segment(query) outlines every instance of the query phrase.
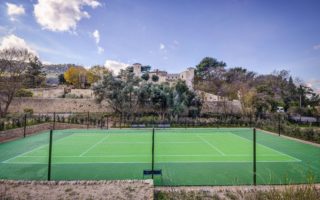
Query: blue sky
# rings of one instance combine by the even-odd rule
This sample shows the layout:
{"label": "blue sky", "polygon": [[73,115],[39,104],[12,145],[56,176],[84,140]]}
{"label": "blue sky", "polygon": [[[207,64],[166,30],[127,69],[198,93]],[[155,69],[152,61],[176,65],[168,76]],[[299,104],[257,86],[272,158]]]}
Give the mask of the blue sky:
{"label": "blue sky", "polygon": [[[159,1],[153,0],[67,0],[0,0],[0,37],[2,45],[14,43],[18,39],[8,36],[13,35],[20,39],[38,54],[43,61],[53,63],[72,63],[90,66],[95,64],[126,63],[138,62],[171,72],[181,72],[184,68],[197,65],[203,57],[210,56],[226,62],[229,67],[242,66],[258,73],[270,73],[275,70],[285,69],[290,71],[293,76],[299,77],[319,91],[320,85],[320,0],[314,0],[256,0],[163,0]],[[11,12],[8,11],[9,5],[13,5]],[[93,35],[94,30],[98,32],[99,36]]]}

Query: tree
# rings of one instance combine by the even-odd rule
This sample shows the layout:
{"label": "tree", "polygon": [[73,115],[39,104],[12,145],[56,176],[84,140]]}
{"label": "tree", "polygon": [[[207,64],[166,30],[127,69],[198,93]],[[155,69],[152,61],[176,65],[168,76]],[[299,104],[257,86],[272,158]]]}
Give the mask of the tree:
{"label": "tree", "polygon": [[152,75],[152,81],[154,82],[158,82],[159,78],[160,77],[156,75]]}
{"label": "tree", "polygon": [[65,84],[66,82],[65,77],[64,79],[64,74],[60,74],[58,77],[59,81],[59,84]]}
{"label": "tree", "polygon": [[206,57],[201,60],[201,61],[196,67],[196,74],[197,76],[203,78],[201,79],[205,79],[207,78],[211,75],[213,71],[218,69],[219,68],[224,68],[226,65],[226,63],[222,61],[218,61],[217,59],[210,57]]}
{"label": "tree", "polygon": [[150,77],[149,74],[150,73],[144,73],[141,77],[143,80],[148,81]]}
{"label": "tree", "polygon": [[87,77],[88,83],[91,85],[102,79],[103,79],[104,75],[105,77],[106,75],[111,73],[111,71],[105,67],[104,66],[96,65],[92,67],[88,70]]}
{"label": "tree", "polygon": [[133,113],[135,109],[137,109],[138,100],[137,95],[137,88],[139,84],[139,79],[132,76],[125,80],[114,77],[111,73],[104,76],[103,80],[93,87],[94,92],[97,100],[100,104],[105,99],[117,114],[129,113]]}
{"label": "tree", "polygon": [[5,49],[0,51],[0,117],[4,117],[7,113],[10,105],[17,91],[21,89],[25,80],[25,72],[27,68],[30,64],[29,61],[35,56],[26,50],[18,49],[10,48],[12,49]]}
{"label": "tree", "polygon": [[29,58],[29,64],[27,67],[25,74],[25,86],[28,88],[35,88],[40,86],[44,83],[46,74],[45,73],[43,70],[43,67],[41,61],[35,56],[36,57]]}
{"label": "tree", "polygon": [[64,74],[64,78],[66,81],[68,83],[75,86],[75,87],[80,88],[84,88],[87,86],[88,82],[87,77],[88,79],[88,74],[87,70],[83,67],[79,66],[71,66]]}

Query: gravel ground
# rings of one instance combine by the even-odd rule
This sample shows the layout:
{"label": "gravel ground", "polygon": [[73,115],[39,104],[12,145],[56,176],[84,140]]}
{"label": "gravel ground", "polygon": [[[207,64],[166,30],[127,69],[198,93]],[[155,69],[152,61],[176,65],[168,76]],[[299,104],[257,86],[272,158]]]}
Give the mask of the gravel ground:
{"label": "gravel ground", "polygon": [[43,200],[46,199],[78,199],[85,200],[108,199],[112,200],[117,199],[123,199],[146,200],[153,199],[153,195],[154,189],[152,180],[146,180],[142,181],[138,180],[96,181],[59,181],[61,182],[52,181],[48,182],[44,181],[16,181],[0,180],[0,200],[5,199]]}

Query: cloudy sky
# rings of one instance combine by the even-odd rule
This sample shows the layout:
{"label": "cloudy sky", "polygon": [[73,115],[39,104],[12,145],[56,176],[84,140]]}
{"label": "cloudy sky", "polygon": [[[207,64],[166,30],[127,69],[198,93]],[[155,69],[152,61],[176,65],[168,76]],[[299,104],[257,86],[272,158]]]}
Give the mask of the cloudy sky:
{"label": "cloudy sky", "polygon": [[130,63],[138,62],[171,72],[179,72],[187,67],[194,66],[205,56],[210,56],[226,62],[229,67],[242,66],[258,73],[269,73],[275,70],[285,69],[290,71],[293,76],[299,77],[320,92],[320,0],[214,0],[133,0],[0,0],[0,49],[12,46],[27,48],[37,54],[44,63],[73,63],[88,66],[96,64],[105,64],[117,71],[120,67]]}

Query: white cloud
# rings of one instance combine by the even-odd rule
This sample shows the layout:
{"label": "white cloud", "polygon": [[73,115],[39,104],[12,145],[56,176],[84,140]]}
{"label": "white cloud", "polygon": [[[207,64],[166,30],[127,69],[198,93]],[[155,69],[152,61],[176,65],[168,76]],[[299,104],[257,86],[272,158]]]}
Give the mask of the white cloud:
{"label": "white cloud", "polygon": [[113,73],[117,75],[118,73],[119,75],[120,70],[123,69],[125,69],[128,65],[129,67],[129,64],[124,63],[113,60],[107,60],[106,59],[105,64],[104,66],[112,71],[113,71]]}
{"label": "white cloud", "polygon": [[320,50],[320,44],[316,44],[318,45],[314,45],[313,48],[315,50]]}
{"label": "white cloud", "polygon": [[104,52],[104,48],[103,48],[99,46],[97,47],[98,51],[98,54],[100,54]]}
{"label": "white cloud", "polygon": [[160,43],[160,47],[159,48],[160,50],[164,50],[165,49],[165,45],[162,43]]}
{"label": "white cloud", "polygon": [[24,39],[21,38],[16,36],[16,35],[11,34],[11,35],[6,36],[3,38],[2,39],[0,45],[0,50],[15,48],[16,49],[26,49],[31,53],[38,56],[38,53],[26,43]]}
{"label": "white cloud", "polygon": [[38,0],[37,4],[34,5],[34,13],[36,20],[42,27],[42,28],[47,29],[53,31],[74,31],[76,28],[78,22],[83,18],[89,18],[90,16],[87,12],[83,10],[83,7],[88,6],[95,8],[102,5],[100,3],[98,0]]}
{"label": "white cloud", "polygon": [[10,3],[6,3],[7,7],[7,13],[10,17],[11,22],[12,21],[15,21],[18,16],[25,14],[25,10],[23,6],[24,5],[18,5]]}
{"label": "white cloud", "polygon": [[47,65],[52,65],[53,63],[49,61],[42,61],[42,64]]}
{"label": "white cloud", "polygon": [[99,44],[100,40],[100,35],[98,30],[95,30],[92,34],[92,35],[94,38],[96,43]]}

